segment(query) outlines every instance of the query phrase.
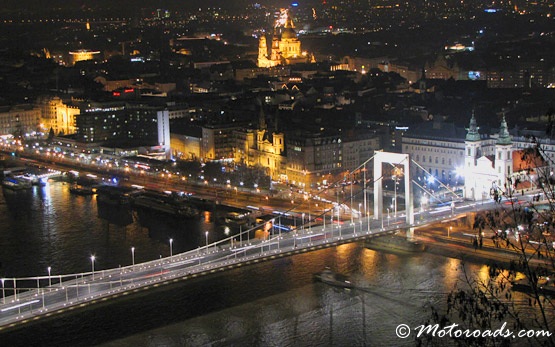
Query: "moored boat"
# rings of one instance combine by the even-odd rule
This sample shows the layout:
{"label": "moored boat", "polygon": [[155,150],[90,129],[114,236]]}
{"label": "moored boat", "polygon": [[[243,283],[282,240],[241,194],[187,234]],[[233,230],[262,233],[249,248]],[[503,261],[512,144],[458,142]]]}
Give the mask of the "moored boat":
{"label": "moored boat", "polygon": [[417,253],[425,251],[426,247],[423,243],[417,241],[409,240],[406,237],[397,235],[386,235],[384,236],[370,238],[365,241],[365,246],[370,249],[378,251],[392,252],[393,253],[410,254]]}
{"label": "moored boat", "polygon": [[189,205],[187,202],[178,200],[170,196],[154,193],[146,193],[133,197],[132,204],[134,208],[141,208],[158,212],[184,218],[192,218],[198,216],[200,212],[195,208]]}
{"label": "moored boat", "polygon": [[2,186],[8,189],[17,190],[29,189],[32,188],[32,184],[30,180],[14,177],[7,177],[2,180]]}
{"label": "moored boat", "polygon": [[336,273],[329,269],[326,269],[321,272],[314,275],[314,279],[329,285],[345,288],[353,288],[354,286],[346,276]]}
{"label": "moored boat", "polygon": [[[542,276],[538,278],[537,285],[537,289],[539,294],[551,296],[555,296],[555,282],[549,277]],[[517,280],[511,282],[512,288],[517,291],[528,293],[534,293],[534,289],[528,278],[525,278]]]}
{"label": "moored boat", "polygon": [[78,195],[91,195],[95,194],[95,191],[92,189],[94,188],[81,186],[76,185],[69,188],[70,193]]}

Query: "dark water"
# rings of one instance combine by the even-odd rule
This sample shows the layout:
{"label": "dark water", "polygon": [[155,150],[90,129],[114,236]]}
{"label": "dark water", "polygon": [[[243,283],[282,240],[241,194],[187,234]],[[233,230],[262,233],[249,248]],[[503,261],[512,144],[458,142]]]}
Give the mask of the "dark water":
{"label": "dark water", "polygon": [[[21,331],[2,334],[3,345],[17,345],[86,346],[90,345],[121,346],[413,346],[414,340],[396,338],[395,327],[402,323],[415,327],[428,317],[430,305],[443,305],[447,292],[461,284],[460,261],[427,254],[404,256],[375,252],[355,243],[257,264],[199,280],[189,281],[155,290],[109,305],[100,305],[68,317],[56,317]],[[204,244],[204,231],[209,231],[212,238],[224,237],[221,228],[214,225],[211,213],[205,213],[201,218],[179,223],[156,218],[150,221],[148,229],[136,221],[125,227],[113,225],[98,217],[96,198],[70,195],[68,186],[52,181],[48,186],[27,192],[4,192],[0,197],[0,245],[1,275],[5,277],[42,275],[50,265],[53,273],[90,271],[89,255],[96,254],[96,269],[131,264],[131,246],[136,248],[136,262],[153,259],[170,254],[168,240],[172,236],[174,254]],[[312,280],[314,274],[327,266],[349,275],[357,290],[338,289]],[[486,266],[472,265],[468,268],[477,277],[487,273]]]}
{"label": "dark water", "polygon": [[[132,217],[129,210],[123,212],[112,206],[106,206],[99,212],[96,196],[82,196],[70,194],[68,184],[50,181],[46,187],[35,187],[27,191],[13,191],[5,188],[0,196],[0,261],[2,265],[0,275],[4,277],[16,277],[45,275],[50,265],[52,274],[90,271],[90,256],[94,254],[96,258],[95,269],[110,268],[132,264],[131,247],[135,247],[135,261],[140,262],[170,255],[169,238],[173,239],[173,253],[182,252],[205,244],[205,231],[209,231],[209,242],[223,238],[223,229],[213,224],[212,212],[204,212],[200,218],[183,220],[177,220],[159,215],[143,216],[141,224],[136,213]],[[120,222],[131,219],[135,222],[123,227]],[[109,219],[99,218],[99,214]]]}

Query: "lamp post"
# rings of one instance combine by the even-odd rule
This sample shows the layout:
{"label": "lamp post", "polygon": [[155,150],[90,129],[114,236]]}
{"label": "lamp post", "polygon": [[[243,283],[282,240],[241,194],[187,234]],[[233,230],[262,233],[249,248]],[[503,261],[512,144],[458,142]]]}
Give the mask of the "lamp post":
{"label": "lamp post", "polygon": [[365,212],[367,220],[368,233],[369,231],[370,233],[370,223],[369,212],[366,208]]}
{"label": "lamp post", "polygon": [[340,210],[338,207],[337,219],[339,230],[339,237],[340,239],[342,238],[341,229],[340,214]]}
{"label": "lamp post", "polygon": [[397,176],[394,176],[394,218],[398,217],[397,216],[397,185],[398,183]]}
{"label": "lamp post", "polygon": [[51,268],[50,266],[47,268],[49,280],[49,286],[51,286]]}
{"label": "lamp post", "polygon": [[173,238],[171,238],[169,239],[170,253],[170,262],[172,261],[173,253]]}
{"label": "lamp post", "polygon": [[362,229],[362,212],[361,208],[362,204],[360,202],[359,205],[359,217],[360,231],[362,235],[363,230]]}
{"label": "lamp post", "polygon": [[208,253],[208,236],[209,232],[207,230],[205,233],[206,247]]}
{"label": "lamp post", "polygon": [[134,267],[135,263],[135,247],[131,247],[132,260],[132,264]]}
{"label": "lamp post", "polygon": [[391,209],[387,208],[387,214],[388,228],[390,225],[390,210]]}
{"label": "lamp post", "polygon": [[353,210],[353,186],[354,174],[351,173],[350,182],[350,199],[351,205],[350,203],[351,221],[351,225],[355,224],[354,223]]}
{"label": "lamp post", "polygon": [[309,197],[309,210],[308,221],[309,233],[312,233],[311,226],[311,210],[310,195]]}
{"label": "lamp post", "polygon": [[94,281],[94,268],[95,256],[93,255],[91,255],[90,260],[91,258],[92,274],[92,278]]}

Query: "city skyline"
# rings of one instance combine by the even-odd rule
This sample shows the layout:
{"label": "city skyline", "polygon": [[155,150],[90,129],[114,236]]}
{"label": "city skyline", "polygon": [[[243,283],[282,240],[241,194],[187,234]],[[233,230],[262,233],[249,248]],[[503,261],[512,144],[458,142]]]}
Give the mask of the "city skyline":
{"label": "city skyline", "polygon": [[[555,9],[550,1],[375,1],[335,0],[284,2],[210,1],[201,3],[174,1],[8,1],[0,11],[0,164],[3,174],[0,201],[0,276],[2,287],[0,322],[21,322],[25,330],[5,332],[16,341],[28,330],[50,328],[68,344],[78,339],[115,344],[130,335],[132,340],[175,321],[186,325],[193,318],[225,322],[229,328],[160,334],[165,337],[200,345],[213,342],[267,345],[269,340],[296,345],[305,338],[313,345],[331,345],[348,337],[355,344],[402,342],[396,330],[399,306],[392,301],[414,303],[407,325],[418,324],[423,309],[450,307],[445,297],[463,277],[459,269],[469,259],[477,264],[464,287],[466,298],[482,297],[481,310],[503,318],[506,300],[491,302],[476,285],[487,273],[515,303],[535,302],[526,312],[545,313],[541,291],[525,294],[511,290],[516,281],[525,291],[536,284],[535,266],[547,267],[541,275],[550,274],[555,231],[551,214],[555,147]],[[212,314],[252,303],[263,308],[281,307],[279,292],[299,299],[299,307],[275,314],[253,312],[254,320]],[[507,263],[518,260],[532,265],[518,273],[504,270]],[[138,312],[145,296],[147,307],[156,307],[142,323]],[[473,318],[472,303],[457,301],[456,309]],[[174,301],[173,286],[187,288],[188,298]],[[536,327],[549,330],[552,312],[547,311]],[[64,311],[76,304],[75,317],[84,318],[68,323]],[[90,339],[95,329],[81,333],[90,323],[105,331]],[[51,319],[28,325],[29,320],[56,312]],[[107,299],[114,316],[97,303]],[[471,328],[484,328],[473,319],[464,322]],[[482,265],[493,259],[499,262],[499,268]],[[347,293],[328,286],[356,288]],[[372,320],[387,316],[383,327]],[[342,271],[353,277],[347,282],[341,279]],[[448,311],[432,317],[450,319]],[[257,285],[263,277],[271,286]],[[327,266],[337,273],[321,272]],[[321,282],[311,282],[316,272]]]}

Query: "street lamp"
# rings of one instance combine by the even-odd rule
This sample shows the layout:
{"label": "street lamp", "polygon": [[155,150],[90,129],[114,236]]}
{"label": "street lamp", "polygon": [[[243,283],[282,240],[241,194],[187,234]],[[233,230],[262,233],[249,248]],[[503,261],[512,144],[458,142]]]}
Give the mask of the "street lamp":
{"label": "street lamp", "polygon": [[394,176],[394,216],[396,219],[397,215],[397,185],[398,183],[397,176]]}
{"label": "street lamp", "polygon": [[206,245],[207,251],[208,253],[208,236],[209,232],[207,230],[205,233]]}
{"label": "street lamp", "polygon": [[95,256],[93,255],[91,255],[90,260],[91,258],[92,272],[92,278],[94,281],[94,268]]}
{"label": "street lamp", "polygon": [[354,223],[353,208],[353,183],[354,177],[350,177],[350,198],[351,202],[350,206],[351,218],[351,225],[355,224]]}
{"label": "street lamp", "polygon": [[51,286],[51,268],[50,266],[47,268],[49,280],[49,286]]}
{"label": "street lamp", "polygon": [[171,238],[169,239],[170,253],[170,262],[171,262],[173,254],[173,238]]}
{"label": "street lamp", "polygon": [[132,259],[132,264],[134,267],[135,263],[135,247],[131,247]]}
{"label": "street lamp", "polygon": [[361,234],[363,232],[362,227],[362,211],[361,209],[362,205],[363,204],[359,203],[359,218],[360,230]]}

